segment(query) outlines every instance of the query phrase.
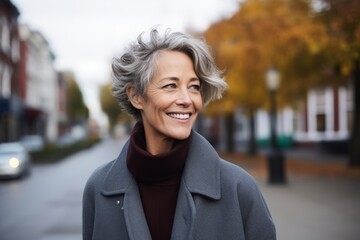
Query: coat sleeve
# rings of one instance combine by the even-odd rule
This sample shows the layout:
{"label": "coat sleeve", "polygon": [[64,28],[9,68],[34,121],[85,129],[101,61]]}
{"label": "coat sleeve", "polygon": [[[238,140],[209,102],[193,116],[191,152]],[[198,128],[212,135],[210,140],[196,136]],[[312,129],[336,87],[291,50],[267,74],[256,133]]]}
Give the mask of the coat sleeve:
{"label": "coat sleeve", "polygon": [[276,240],[276,232],[274,224],[269,210],[266,203],[254,178],[248,175],[244,181],[239,186],[238,192],[239,194],[239,202],[241,210],[246,240]]}

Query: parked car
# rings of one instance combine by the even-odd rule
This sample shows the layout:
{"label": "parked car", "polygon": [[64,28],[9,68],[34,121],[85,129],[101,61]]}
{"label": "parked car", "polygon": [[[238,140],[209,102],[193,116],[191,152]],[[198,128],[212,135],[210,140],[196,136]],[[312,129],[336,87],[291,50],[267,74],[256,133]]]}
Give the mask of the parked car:
{"label": "parked car", "polygon": [[14,178],[22,176],[30,171],[31,165],[30,155],[26,149],[22,144],[17,142],[11,143],[0,143],[0,178]]}
{"label": "parked car", "polygon": [[20,140],[21,144],[29,151],[35,151],[42,150],[44,146],[44,141],[42,137],[38,135],[24,135]]}
{"label": "parked car", "polygon": [[68,134],[61,136],[57,141],[57,145],[61,147],[62,147],[66,146],[71,145],[77,142],[79,140],[77,140],[72,136],[69,134]]}

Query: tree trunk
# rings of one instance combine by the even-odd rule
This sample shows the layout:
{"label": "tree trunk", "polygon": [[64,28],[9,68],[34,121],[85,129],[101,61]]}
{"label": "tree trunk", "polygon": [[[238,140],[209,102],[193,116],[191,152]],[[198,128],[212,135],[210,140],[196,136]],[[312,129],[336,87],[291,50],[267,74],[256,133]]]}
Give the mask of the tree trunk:
{"label": "tree trunk", "polygon": [[358,59],[355,63],[355,68],[353,74],[353,89],[354,93],[353,108],[353,119],[352,123],[353,123],[351,135],[349,154],[349,166],[352,167],[360,167],[360,66],[359,61]]}
{"label": "tree trunk", "polygon": [[247,153],[249,156],[253,156],[257,154],[256,136],[255,135],[255,115],[254,111],[251,111],[249,115],[249,130],[250,130],[249,134],[249,138],[247,148]]}
{"label": "tree trunk", "polygon": [[226,138],[226,151],[230,153],[233,153],[234,151],[234,113],[228,113],[230,114],[226,114],[225,119]]}

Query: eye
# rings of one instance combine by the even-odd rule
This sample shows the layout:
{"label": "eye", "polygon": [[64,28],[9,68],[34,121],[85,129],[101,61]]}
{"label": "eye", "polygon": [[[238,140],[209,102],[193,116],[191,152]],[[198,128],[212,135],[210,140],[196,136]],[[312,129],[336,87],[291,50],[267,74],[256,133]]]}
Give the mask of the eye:
{"label": "eye", "polygon": [[190,86],[190,88],[191,90],[200,91],[200,85],[198,84],[194,84]]}
{"label": "eye", "polygon": [[174,83],[170,83],[172,84],[168,84],[162,87],[165,89],[175,89],[176,88],[176,84]]}

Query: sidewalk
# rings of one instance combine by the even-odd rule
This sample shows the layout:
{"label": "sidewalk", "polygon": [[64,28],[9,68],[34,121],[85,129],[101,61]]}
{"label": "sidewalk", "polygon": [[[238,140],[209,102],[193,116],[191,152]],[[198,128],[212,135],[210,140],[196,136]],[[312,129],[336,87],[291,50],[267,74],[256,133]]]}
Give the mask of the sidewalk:
{"label": "sidewalk", "polygon": [[[347,159],[343,156],[333,156],[326,158],[327,156],[318,152],[310,151],[306,152],[297,150],[299,151],[285,152],[285,167],[287,176],[319,177],[339,177],[354,178],[360,180],[360,168],[349,168],[347,165]],[[263,180],[267,178],[267,167],[268,163],[264,152],[256,156],[251,157],[241,153],[235,153],[231,154],[227,153],[221,153],[220,156],[226,160],[227,160],[243,167],[252,175]]]}
{"label": "sidewalk", "polygon": [[359,240],[360,230],[360,168],[355,169],[351,169],[347,167],[346,159],[333,159],[327,160],[323,155],[319,158],[314,159],[314,153],[307,152],[307,155],[300,152],[293,154],[287,154],[286,159],[286,167],[287,183],[283,185],[269,185],[267,181],[267,160],[265,156],[250,157],[240,154],[220,154],[223,158],[241,166],[257,179],[270,210],[276,226],[278,240]]}

